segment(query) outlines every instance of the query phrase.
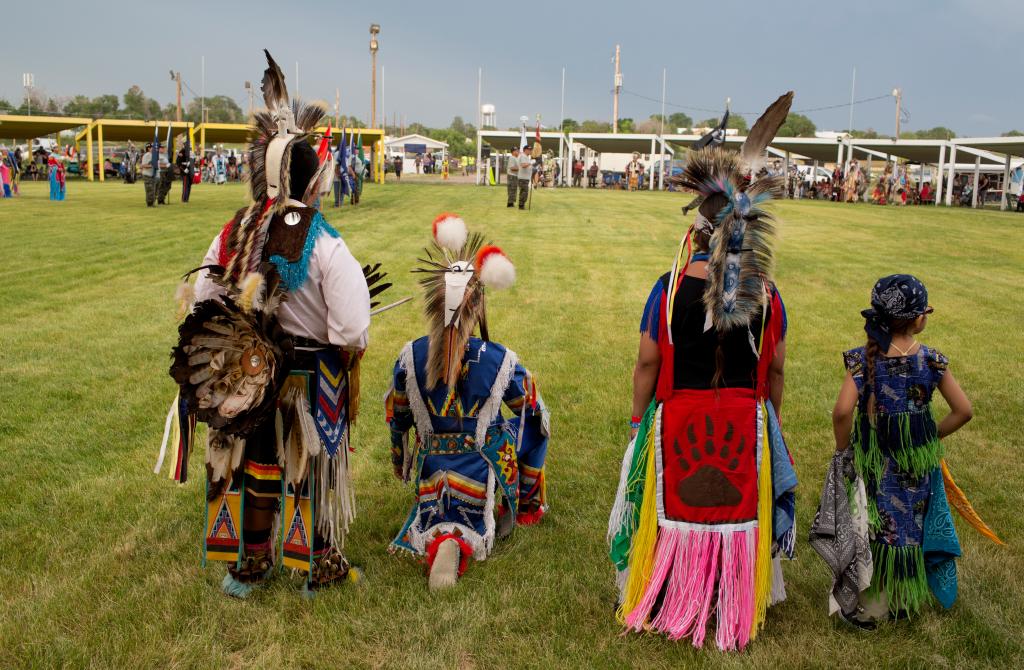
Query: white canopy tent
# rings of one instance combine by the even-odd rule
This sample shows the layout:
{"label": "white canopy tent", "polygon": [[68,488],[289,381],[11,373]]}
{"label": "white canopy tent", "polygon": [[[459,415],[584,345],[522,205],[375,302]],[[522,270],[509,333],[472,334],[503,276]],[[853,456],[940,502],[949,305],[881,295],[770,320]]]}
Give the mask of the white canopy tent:
{"label": "white canopy tent", "polygon": [[386,155],[392,156],[398,154],[404,155],[430,153],[441,151],[442,155],[442,162],[447,160],[448,144],[419,134],[411,134],[393,138],[385,138],[384,142]]}
{"label": "white canopy tent", "polygon": [[[569,155],[573,156],[577,144],[584,146],[597,153],[629,154],[633,153],[650,154],[652,162],[655,156],[661,155],[658,164],[659,189],[663,188],[666,157],[666,152],[671,157],[671,152],[667,150],[665,140],[661,136],[654,134],[620,133],[570,133],[568,139]],[[648,190],[654,190],[654,177],[653,172],[648,182]]]}

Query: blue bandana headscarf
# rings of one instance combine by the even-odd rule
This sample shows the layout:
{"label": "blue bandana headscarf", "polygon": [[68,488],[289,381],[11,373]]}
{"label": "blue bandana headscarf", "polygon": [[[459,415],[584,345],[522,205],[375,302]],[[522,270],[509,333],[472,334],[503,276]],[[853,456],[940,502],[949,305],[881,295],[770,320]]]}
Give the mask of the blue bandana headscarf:
{"label": "blue bandana headscarf", "polygon": [[889,349],[892,338],[891,325],[892,321],[917,318],[928,310],[928,293],[923,283],[914,276],[905,274],[897,274],[884,277],[877,281],[871,292],[871,308],[860,312],[865,319],[865,333],[878,343],[883,352]]}

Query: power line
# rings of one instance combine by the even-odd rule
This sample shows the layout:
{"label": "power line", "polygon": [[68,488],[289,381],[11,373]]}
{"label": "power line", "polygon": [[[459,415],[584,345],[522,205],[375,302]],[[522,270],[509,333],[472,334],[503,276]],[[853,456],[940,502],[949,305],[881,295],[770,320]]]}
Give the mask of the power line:
{"label": "power line", "polygon": [[[843,103],[812,108],[808,108],[796,110],[792,110],[792,113],[805,113],[822,111],[841,108],[848,108],[851,104],[857,105],[892,97],[890,94],[881,95]],[[720,108],[708,108],[676,104],[665,100],[664,104],[671,107],[693,111],[706,112],[718,114],[724,111]],[[655,102],[661,103],[662,99],[644,95],[623,88],[621,92],[635,97]],[[763,112],[737,112],[730,109],[730,114],[743,116],[758,117]]]}

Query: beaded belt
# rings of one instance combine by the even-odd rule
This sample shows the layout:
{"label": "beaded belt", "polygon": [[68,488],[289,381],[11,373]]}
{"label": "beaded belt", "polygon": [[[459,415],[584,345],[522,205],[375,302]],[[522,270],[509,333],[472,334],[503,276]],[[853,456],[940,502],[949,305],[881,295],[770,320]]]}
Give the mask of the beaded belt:
{"label": "beaded belt", "polygon": [[456,455],[476,452],[475,436],[470,433],[435,433],[430,436],[429,443],[426,447],[428,455]]}

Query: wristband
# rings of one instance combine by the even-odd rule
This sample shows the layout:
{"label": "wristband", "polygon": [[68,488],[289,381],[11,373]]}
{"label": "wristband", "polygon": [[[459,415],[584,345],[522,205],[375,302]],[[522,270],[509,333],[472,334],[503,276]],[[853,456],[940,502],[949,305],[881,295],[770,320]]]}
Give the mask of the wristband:
{"label": "wristband", "polygon": [[630,420],[630,425],[631,429],[638,429],[640,425],[641,421],[640,417],[636,416],[632,416]]}

